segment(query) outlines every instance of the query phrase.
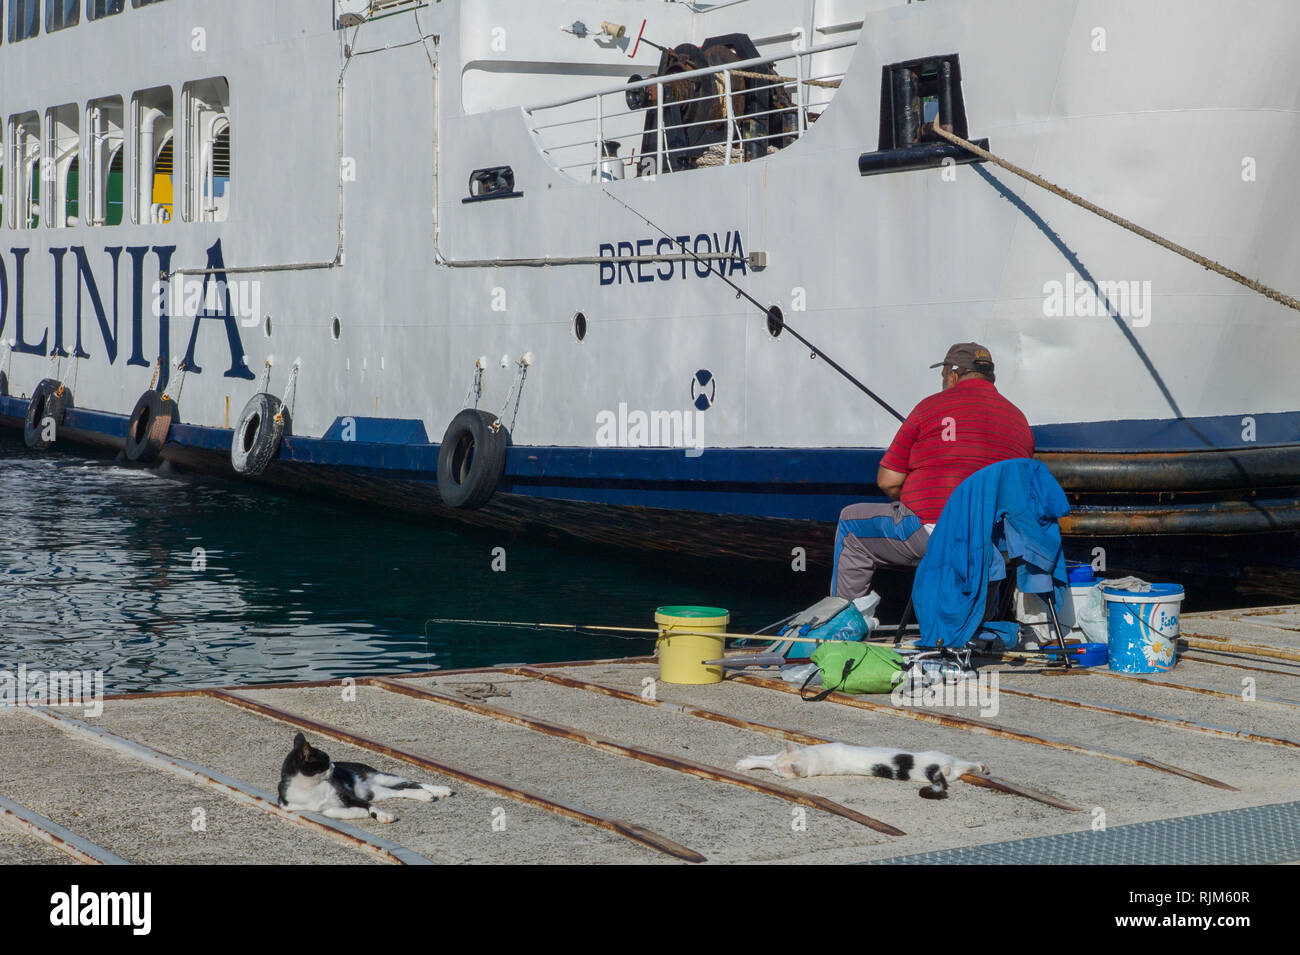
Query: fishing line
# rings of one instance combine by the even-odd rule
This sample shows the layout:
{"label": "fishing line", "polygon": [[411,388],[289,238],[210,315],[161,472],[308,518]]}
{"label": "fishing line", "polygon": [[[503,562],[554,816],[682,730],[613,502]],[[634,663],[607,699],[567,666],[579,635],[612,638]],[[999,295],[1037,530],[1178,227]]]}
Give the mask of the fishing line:
{"label": "fishing line", "polygon": [[[424,634],[428,639],[430,624],[442,626],[458,626],[491,627],[541,631],[559,630],[584,636],[643,642],[668,632],[665,628],[613,626],[569,623],[509,621],[456,618],[430,618],[425,621]],[[763,640],[764,632],[784,624],[797,614],[792,614],[751,633],[721,633],[716,635],[731,639],[768,641]],[[677,630],[684,635],[692,635],[693,631]],[[808,642],[822,642],[808,638]],[[769,640],[778,639],[770,635]]]}
{"label": "fishing line", "polygon": [[[426,639],[430,637],[428,625],[482,626],[539,631],[550,630],[563,630],[578,635],[629,641],[644,642],[660,631],[648,628],[608,627],[603,626],[561,623],[547,623],[444,618],[431,618],[425,621],[424,634]],[[639,635],[619,635],[623,633],[637,634]]]}
{"label": "fishing line", "polygon": [[699,264],[705,264],[710,273],[721,279],[737,293],[737,297],[743,297],[759,309],[776,328],[786,330],[816,356],[821,358],[835,370],[899,421],[904,422],[906,418],[823,351],[788,324],[780,313],[763,305],[719,270],[714,268],[712,262],[701,258],[683,242],[668,233],[648,218],[602,187],[602,192],[679,247]]}

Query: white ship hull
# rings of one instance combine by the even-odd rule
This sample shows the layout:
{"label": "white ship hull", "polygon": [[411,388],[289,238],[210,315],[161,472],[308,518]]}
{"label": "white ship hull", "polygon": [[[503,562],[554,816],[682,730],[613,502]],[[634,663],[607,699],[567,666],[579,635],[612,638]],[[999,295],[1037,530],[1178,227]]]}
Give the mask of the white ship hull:
{"label": "white ship hull", "polygon": [[[863,175],[858,160],[881,147],[882,69],[919,58],[957,55],[968,136],[989,140],[991,150],[1221,263],[1293,294],[1300,236],[1291,219],[1300,197],[1292,146],[1300,130],[1291,42],[1300,31],[1300,9],[1290,2],[958,0],[747,0],[706,12],[650,0],[492,0],[392,6],[341,30],[329,0],[232,0],[219,11],[191,0],[171,0],[0,47],[0,108],[7,119],[75,103],[81,156],[94,150],[88,103],[170,85],[178,105],[191,81],[227,79],[231,175],[221,222],[179,212],[190,158],[178,111],[174,221],[86,226],[59,207],[65,181],[55,171],[36,227],[23,229],[19,177],[7,174],[0,252],[0,333],[6,340],[0,419],[17,426],[39,381],[57,377],[74,395],[59,438],[120,447],[135,401],[160,377],[180,409],[162,456],[195,467],[229,470],[230,429],[255,391],[284,395],[291,365],[298,366],[290,429],[264,479],[437,511],[437,446],[448,423],[467,404],[499,413],[513,440],[496,497],[469,521],[535,521],[585,535],[664,547],[736,533],[722,548],[746,551],[768,525],[794,532],[875,494],[874,469],[898,422],[786,333],[773,338],[763,314],[673,245],[683,241],[903,413],[938,385],[928,368],[956,340],[988,344],[997,362],[998,388],[1026,412],[1045,456],[1078,506],[1067,529],[1079,535],[1250,532],[1297,528],[1300,404],[1292,370],[1300,354],[1300,315],[991,166],[964,164]],[[835,85],[794,84],[803,113],[792,142],[760,159],[640,175],[592,182],[602,138],[639,148],[642,116],[595,92],[656,72],[659,50],[630,43],[639,32],[667,46],[745,32],[785,75],[833,76]],[[466,203],[473,171],[510,166],[513,194]],[[194,315],[194,292],[221,279],[231,295],[211,314]],[[621,41],[561,31],[616,18],[631,30]],[[126,169],[144,147],[125,121]],[[153,308],[159,272],[168,274],[165,315]],[[639,432],[637,415],[671,424],[666,433]],[[6,123],[6,169],[15,169],[14,123]],[[487,357],[476,399],[476,362]]]}

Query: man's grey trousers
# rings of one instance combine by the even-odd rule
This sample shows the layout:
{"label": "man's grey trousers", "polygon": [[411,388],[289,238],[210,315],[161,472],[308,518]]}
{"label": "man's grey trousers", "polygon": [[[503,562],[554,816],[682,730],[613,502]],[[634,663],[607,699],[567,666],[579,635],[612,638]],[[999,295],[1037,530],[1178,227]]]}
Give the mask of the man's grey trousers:
{"label": "man's grey trousers", "polygon": [[899,501],[886,504],[863,503],[846,507],[841,511],[835,542],[831,594],[852,600],[865,595],[869,590],[877,566],[915,567],[925,554],[929,533],[916,514]]}

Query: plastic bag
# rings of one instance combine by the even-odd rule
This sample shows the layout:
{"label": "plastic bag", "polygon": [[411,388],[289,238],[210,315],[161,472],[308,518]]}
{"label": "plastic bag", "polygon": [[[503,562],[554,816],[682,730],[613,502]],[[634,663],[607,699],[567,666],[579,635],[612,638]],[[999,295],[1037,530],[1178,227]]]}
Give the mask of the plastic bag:
{"label": "plastic bag", "polygon": [[782,630],[779,636],[785,640],[796,640],[785,655],[790,659],[811,657],[819,645],[813,642],[797,640],[801,637],[811,637],[819,640],[856,641],[863,639],[868,634],[868,624],[855,605],[847,602],[843,609],[828,621],[820,624],[810,623],[797,624],[792,623]]}
{"label": "plastic bag", "polygon": [[[820,685],[821,681],[820,674],[820,667],[815,663],[809,662],[804,664],[789,664],[780,668],[780,674],[783,681],[797,685]],[[809,680],[810,676],[814,679]]]}
{"label": "plastic bag", "polygon": [[1082,630],[1090,642],[1106,644],[1108,640],[1108,627],[1105,607],[1099,586],[1094,586],[1082,597],[1075,600],[1075,610],[1076,626]]}

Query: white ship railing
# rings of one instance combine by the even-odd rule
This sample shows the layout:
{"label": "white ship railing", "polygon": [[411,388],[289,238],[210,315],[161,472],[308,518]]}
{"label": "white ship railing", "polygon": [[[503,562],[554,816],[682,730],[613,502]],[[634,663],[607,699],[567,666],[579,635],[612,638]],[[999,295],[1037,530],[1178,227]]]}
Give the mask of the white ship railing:
{"label": "white ship railing", "polygon": [[[856,37],[775,56],[765,56],[628,83],[524,108],[524,114],[541,150],[557,168],[581,182],[624,178],[630,168],[632,176],[674,171],[685,167],[673,156],[687,151],[699,153],[700,145],[669,147],[669,138],[674,131],[725,123],[725,140],[710,145],[697,164],[701,166],[726,165],[749,160],[747,144],[767,143],[762,156],[773,150],[772,140],[799,140],[830,102],[845,74],[844,70],[814,73],[813,57],[856,46]],[[665,87],[702,77],[716,77],[715,89],[699,97],[672,101],[670,105],[681,107],[710,100],[720,101],[724,115],[696,122],[665,125]],[[755,90],[786,90],[792,105],[734,116],[734,96]],[[776,115],[786,116],[782,131],[746,136],[744,124]],[[654,88],[654,103],[636,108],[628,107],[626,93]],[[652,152],[636,155],[645,134],[646,113],[655,112]],[[612,141],[636,143],[628,157],[607,155],[604,143]],[[753,75],[758,68],[773,66],[776,76],[759,78]],[[744,72],[746,86],[737,89],[732,77]]]}

